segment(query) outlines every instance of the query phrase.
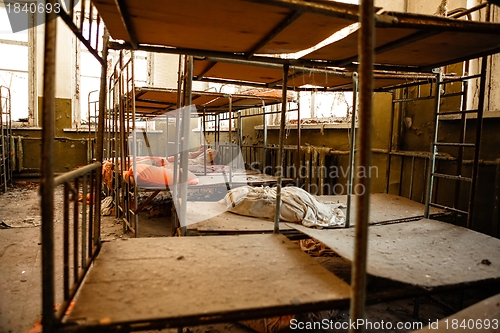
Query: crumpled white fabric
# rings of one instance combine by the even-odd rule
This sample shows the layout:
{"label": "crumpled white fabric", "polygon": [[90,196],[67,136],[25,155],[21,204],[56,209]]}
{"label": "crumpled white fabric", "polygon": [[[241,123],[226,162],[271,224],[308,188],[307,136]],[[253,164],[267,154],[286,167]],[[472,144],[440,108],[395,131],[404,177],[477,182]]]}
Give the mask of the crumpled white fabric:
{"label": "crumpled white fabric", "polygon": [[[286,187],[281,188],[280,221],[299,223],[307,227],[329,227],[341,225],[345,223],[345,216],[343,212],[340,208],[345,208],[342,204],[327,205],[320,202],[309,193],[302,189],[297,187]],[[226,204],[228,211],[242,215],[274,220],[276,205],[276,187],[258,187],[244,186],[230,190],[220,202]]]}

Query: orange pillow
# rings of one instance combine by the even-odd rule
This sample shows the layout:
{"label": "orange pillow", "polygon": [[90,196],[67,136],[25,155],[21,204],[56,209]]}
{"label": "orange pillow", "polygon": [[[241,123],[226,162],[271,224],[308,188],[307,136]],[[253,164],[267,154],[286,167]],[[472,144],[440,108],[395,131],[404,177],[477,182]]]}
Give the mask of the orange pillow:
{"label": "orange pillow", "polygon": [[[167,168],[154,166],[145,164],[137,164],[136,167],[137,172],[136,177],[136,185],[143,187],[165,187],[174,184],[173,170]],[[195,175],[188,171],[188,185],[194,185],[198,184],[198,179]],[[132,168],[130,168],[128,175],[133,176],[134,174]]]}

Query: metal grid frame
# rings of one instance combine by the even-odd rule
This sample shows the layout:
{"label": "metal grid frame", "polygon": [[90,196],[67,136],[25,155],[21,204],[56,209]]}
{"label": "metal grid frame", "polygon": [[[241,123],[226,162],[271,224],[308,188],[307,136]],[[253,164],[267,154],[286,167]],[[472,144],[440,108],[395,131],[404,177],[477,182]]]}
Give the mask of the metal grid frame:
{"label": "metal grid frame", "polygon": [[[71,0],[69,9],[62,5],[58,15],[54,11],[45,14],[45,44],[42,115],[42,149],[40,193],[41,197],[42,233],[42,323],[44,332],[52,332],[62,328],[62,319],[94,259],[98,254],[101,246],[100,233],[100,200],[94,200],[100,196],[101,166],[103,152],[104,112],[99,112],[96,146],[96,162],[54,178],[54,165],[55,105],[56,49],[57,16],[61,17],[66,24],[102,65],[99,100],[99,110],[104,110],[105,90],[106,85],[107,47],[108,36],[105,31],[102,43],[102,53],[99,49],[98,35],[93,36],[91,27],[94,23],[94,7],[89,1],[81,0],[82,17],[89,8],[90,26],[88,36],[83,36],[83,20],[78,24],[74,9],[75,2]],[[54,191],[56,186],[64,184],[63,281],[63,300],[57,311],[54,311],[56,292],[54,273],[55,266],[54,247]],[[80,188],[82,190],[83,206],[82,215],[79,217],[78,200]],[[101,21],[98,15],[95,22],[98,32]],[[90,204],[86,205],[86,195],[89,194]],[[51,0],[52,7],[56,0]],[[80,178],[84,179],[81,187]]]}

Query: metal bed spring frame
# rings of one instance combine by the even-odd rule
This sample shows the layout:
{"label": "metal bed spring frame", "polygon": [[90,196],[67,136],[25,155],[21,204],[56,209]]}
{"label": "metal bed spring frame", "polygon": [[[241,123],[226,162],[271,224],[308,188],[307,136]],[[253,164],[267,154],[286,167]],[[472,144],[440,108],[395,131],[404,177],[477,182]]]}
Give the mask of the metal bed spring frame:
{"label": "metal bed spring frame", "polygon": [[[43,306],[43,314],[42,323],[45,331],[53,331],[61,324],[60,320],[69,306],[69,301],[83,281],[83,276],[74,268],[78,266],[76,250],[73,254],[74,275],[71,282],[71,274],[65,274],[64,291],[65,300],[57,313],[53,313],[54,299],[54,279],[53,274],[54,266],[53,231],[54,187],[60,183],[65,183],[66,202],[74,201],[79,185],[78,177],[90,173],[97,185],[91,189],[91,196],[99,190],[101,182],[101,164],[103,157],[103,138],[104,134],[107,52],[107,33],[104,39],[102,57],[98,51],[98,41],[92,46],[92,36],[83,37],[83,19],[79,27],[75,24],[74,1],[70,0],[70,9],[63,8],[59,15],[102,65],[99,107],[99,114],[96,162],[73,173],[68,173],[54,180],[53,173],[53,142],[54,134],[56,34],[56,13],[46,13],[43,104],[42,159],[41,165],[42,179],[40,188],[42,200],[42,232],[43,252],[42,256]],[[369,139],[371,132],[373,77],[373,42],[371,38],[374,24],[374,5],[372,0],[363,0],[360,9],[360,42],[359,75],[361,88],[359,101],[360,109],[360,166],[369,168],[371,160],[371,143]],[[356,320],[363,317],[365,297],[368,210],[369,195],[362,195],[358,198],[352,285],[351,302],[351,319]],[[88,222],[93,235],[87,239],[93,245],[86,250],[93,252],[90,258],[95,258],[99,251],[101,244],[99,236],[100,222],[100,201],[96,200],[94,207],[93,219]],[[286,99],[286,86],[289,63],[283,61],[283,101],[280,131],[279,164],[283,161],[284,116],[287,110]],[[128,28],[126,10],[123,3],[119,2],[127,29]],[[65,241],[68,254],[64,256],[69,259],[69,234],[65,232]],[[90,25],[94,22],[93,5],[89,6]],[[279,202],[282,176],[280,176],[277,189],[277,202]],[[82,17],[85,17],[86,1],[81,0]],[[370,185],[368,179],[360,179],[361,184],[368,189]],[[185,86],[188,96],[186,100],[190,101],[190,81]],[[192,70],[192,58],[188,57],[188,75]],[[87,265],[82,266],[83,272],[90,267],[90,261],[85,260]],[[279,233],[277,219],[275,219],[275,233]],[[65,221],[69,216],[69,209],[65,209]],[[187,165],[187,155],[180,158]],[[101,21],[98,16],[95,22],[99,26]],[[180,198],[185,200],[185,191]],[[67,264],[64,271],[70,272]],[[276,212],[279,217],[279,205]],[[73,180],[75,185],[68,185]],[[73,235],[78,238],[78,232]],[[135,35],[131,40],[136,41]],[[133,35],[129,29],[129,34]]]}
{"label": "metal bed spring frame", "polygon": [[[105,33],[102,56],[99,56],[97,40],[94,49],[91,41],[93,36],[83,37],[83,19],[79,27],[75,24],[74,1],[70,0],[70,9],[63,8],[59,15],[102,65],[99,105],[99,113],[96,164],[83,169],[82,173],[64,175],[56,182],[53,177],[53,152],[55,93],[56,25],[56,16],[54,12],[46,14],[43,103],[42,160],[41,166],[42,178],[40,191],[42,198],[42,239],[43,243],[42,266],[43,297],[42,306],[43,313],[42,324],[45,331],[52,331],[60,326],[62,317],[68,308],[70,300],[83,280],[84,275],[75,274],[71,289],[69,285],[70,275],[65,273],[65,301],[56,315],[53,311],[54,301],[54,251],[53,246],[54,188],[58,182],[68,182],[67,177],[77,178],[86,172],[96,170],[95,179],[97,186],[91,190],[96,195],[101,183],[101,164],[103,157],[104,134],[107,54],[107,33]],[[361,47],[360,76],[360,120],[361,144],[360,165],[366,167],[370,165],[371,147],[369,137],[371,130],[370,120],[371,116],[372,69],[373,47],[370,36],[373,29],[373,1],[362,1],[361,10],[361,37],[364,42]],[[351,309],[352,319],[361,318],[364,310],[367,230],[369,195],[362,195],[358,197],[355,253]],[[285,63],[283,67],[283,96],[278,162],[282,163],[283,159],[284,125],[287,108],[286,97],[289,64]],[[101,244],[99,236],[100,222],[100,201],[97,200],[94,207],[93,225],[94,235],[90,237],[92,244],[92,259],[98,254]],[[279,206],[281,191],[282,174],[278,177],[276,217],[279,217]],[[190,104],[191,80],[190,76],[185,85],[188,104]],[[192,73],[192,57],[187,57],[187,74]],[[82,17],[85,17],[86,1],[81,0]],[[181,156],[181,164],[187,164],[187,153]],[[275,217],[274,232],[279,234],[278,221]],[[185,201],[186,191],[181,188],[180,199]],[[90,4],[90,25],[93,21],[93,6]],[[76,189],[67,189],[64,194],[75,193]],[[360,179],[363,185],[369,187],[367,180]],[[86,271],[90,265],[90,261],[83,267]],[[185,211],[181,211],[181,221],[185,216]],[[97,26],[102,21],[97,17]],[[73,260],[79,258],[73,254]],[[180,178],[187,177],[187,172]],[[129,20],[125,14],[124,20]],[[66,238],[64,244],[69,244]],[[73,266],[79,266],[76,261]]]}

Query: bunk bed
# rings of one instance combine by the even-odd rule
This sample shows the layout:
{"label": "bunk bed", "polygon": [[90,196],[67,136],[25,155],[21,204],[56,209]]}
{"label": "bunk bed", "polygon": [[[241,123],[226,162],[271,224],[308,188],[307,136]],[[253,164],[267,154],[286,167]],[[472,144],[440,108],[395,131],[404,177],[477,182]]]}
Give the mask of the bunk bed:
{"label": "bunk bed", "polygon": [[[91,227],[80,234],[90,237],[80,244],[78,231],[74,232],[70,243],[69,231],[64,233],[64,287],[63,300],[57,314],[52,310],[55,303],[53,241],[53,191],[56,184],[66,184],[68,196],[81,175],[95,172],[96,181],[90,191],[99,192],[103,157],[104,112],[99,113],[96,163],[54,179],[52,154],[54,117],[55,41],[56,22],[54,13],[49,13],[46,25],[43,114],[42,204],[43,288],[43,330],[140,330],[230,321],[345,307],[351,302],[351,320],[362,319],[365,295],[365,270],[370,196],[366,193],[358,197],[355,236],[352,229],[320,230],[322,234],[333,232],[347,235],[355,249],[353,279],[351,286],[323,268],[279,233],[278,220],[274,222],[274,234],[138,239],[102,244],[99,236],[100,202],[96,201],[93,218],[80,224]],[[95,0],[95,5],[108,29],[113,38],[122,39],[125,43],[110,43],[112,47],[203,56],[217,56],[232,59],[249,59],[281,64],[283,68],[283,100],[280,143],[283,143],[289,65],[321,67],[347,62],[346,66],[357,64],[357,43],[350,48],[354,55],[348,54],[342,59],[288,59],[260,56],[255,53],[290,53],[308,48],[340,29],[360,20],[360,115],[360,166],[369,167],[370,157],[371,106],[372,24],[379,29],[401,28],[410,34],[406,40],[391,41],[374,49],[377,54],[397,54],[397,49],[417,40],[422,63],[397,63],[394,68],[426,69],[477,56],[487,56],[500,50],[499,42],[493,37],[500,32],[500,24],[484,24],[440,18],[416,16],[408,18],[403,14],[373,14],[373,2],[363,1],[361,7],[321,1],[302,2],[281,0],[267,1],[192,1],[170,3],[168,12],[159,11],[159,2],[154,2]],[[79,38],[92,50],[103,66],[99,110],[105,110],[107,38],[101,55],[84,36],[74,22],[73,11],[63,11],[59,15]],[[428,47],[425,37],[432,38],[451,31],[455,42],[463,47],[454,50],[453,54],[438,51],[444,47]],[[436,270],[442,287],[455,288],[460,281],[446,279],[450,275]],[[493,283],[500,281],[500,272],[495,264],[486,278]],[[415,223],[372,226],[371,230],[390,230]],[[498,252],[498,240],[480,234],[481,242],[487,242]],[[484,282],[485,274],[469,278],[467,283]],[[422,220],[431,231],[439,222]],[[279,146],[278,164],[282,163],[283,147]],[[464,47],[476,36],[475,48]],[[78,230],[78,214],[74,214],[74,225],[73,230]],[[181,169],[186,167],[187,159],[185,155],[181,160]],[[65,232],[69,230],[70,221],[65,216]],[[388,294],[378,300],[400,297]],[[277,184],[278,195],[282,179],[280,175]],[[180,219],[186,219],[185,211],[180,211]],[[415,36],[413,32],[422,30],[426,33]],[[366,178],[360,182],[369,188]],[[82,260],[79,250],[84,243]],[[458,260],[458,269],[465,268]],[[217,291],[208,296],[207,290]],[[389,64],[394,58],[386,57]],[[82,0],[82,10],[87,8]],[[72,310],[66,313],[72,302]],[[429,292],[421,288],[420,293]]]}
{"label": "bunk bed", "polygon": [[[179,91],[174,89],[151,87],[135,87],[133,70],[134,62],[132,53],[120,68],[115,68],[114,74],[117,78],[112,78],[109,93],[112,104],[109,109],[115,111],[110,116],[110,125],[107,130],[113,138],[115,155],[104,163],[103,179],[109,190],[113,190],[117,217],[122,218],[125,228],[132,231],[138,238],[139,214],[160,194],[161,209],[172,207],[175,202],[177,179],[175,167],[182,153],[177,147],[179,137],[174,130],[179,128],[181,123],[178,116]],[[201,192],[206,192],[206,196],[215,198],[231,189],[244,185],[259,186],[273,186],[278,178],[268,175],[245,170],[240,150],[234,143],[222,144],[216,139],[220,134],[220,125],[215,125],[215,141],[209,145],[205,138],[207,128],[206,124],[210,116],[220,122],[220,114],[228,114],[229,124],[229,142],[233,134],[232,123],[235,118],[233,114],[241,110],[275,104],[281,102],[281,97],[274,94],[231,94],[218,92],[192,91],[191,96],[192,107],[190,111],[190,117],[202,122],[199,131],[199,141],[189,145],[199,144],[199,149],[189,153],[188,172],[189,191],[197,196]],[[148,122],[160,123],[161,129],[154,131],[147,130]],[[135,122],[146,119],[146,127],[140,132]],[[240,138],[241,127],[237,127],[236,138]],[[174,141],[169,141],[172,136],[170,132],[174,132]],[[172,193],[161,193],[165,191],[170,192],[172,186]],[[159,140],[153,136],[161,136]],[[141,196],[145,192],[150,195]],[[292,180],[284,179],[285,183]],[[174,226],[172,233],[176,232]]]}
{"label": "bunk bed", "polygon": [[11,117],[11,98],[10,89],[0,85],[0,192],[6,193],[10,184],[12,184],[12,166],[11,161],[13,157],[11,153],[13,143]]}

